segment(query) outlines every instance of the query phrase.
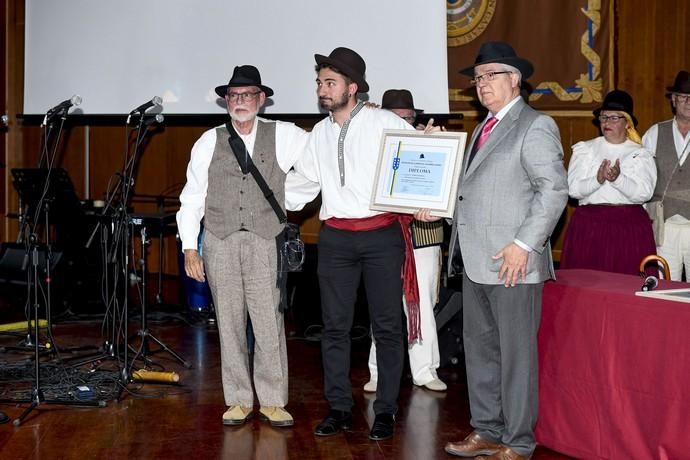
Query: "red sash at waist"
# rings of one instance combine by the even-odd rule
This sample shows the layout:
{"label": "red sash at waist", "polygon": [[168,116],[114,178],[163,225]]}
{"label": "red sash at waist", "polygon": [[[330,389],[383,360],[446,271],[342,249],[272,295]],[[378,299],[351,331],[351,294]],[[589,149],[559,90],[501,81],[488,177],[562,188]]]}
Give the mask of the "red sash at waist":
{"label": "red sash at waist", "polygon": [[368,231],[383,228],[399,220],[397,214],[389,213],[385,213],[365,218],[337,218],[335,217],[327,219],[324,223],[330,227],[341,230],[352,231]]}

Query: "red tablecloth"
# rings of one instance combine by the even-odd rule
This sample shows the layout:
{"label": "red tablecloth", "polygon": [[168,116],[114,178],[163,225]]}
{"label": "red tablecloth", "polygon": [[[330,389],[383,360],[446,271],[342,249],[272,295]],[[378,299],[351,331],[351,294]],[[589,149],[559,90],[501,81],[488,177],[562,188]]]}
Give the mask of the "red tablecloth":
{"label": "red tablecloth", "polygon": [[[690,459],[690,304],[634,296],[634,292],[640,289],[643,279],[633,276],[585,270],[559,270],[556,282],[547,282],[544,289],[542,319],[539,333],[540,397],[539,418],[535,433],[539,443],[557,451],[580,458],[605,459]],[[688,288],[688,284],[661,281],[659,289]]]}

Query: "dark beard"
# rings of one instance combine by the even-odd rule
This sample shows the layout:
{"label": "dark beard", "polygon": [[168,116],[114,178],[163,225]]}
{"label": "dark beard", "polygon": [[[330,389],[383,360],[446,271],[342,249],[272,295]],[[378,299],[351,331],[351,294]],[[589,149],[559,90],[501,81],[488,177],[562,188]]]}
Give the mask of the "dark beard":
{"label": "dark beard", "polygon": [[321,108],[334,112],[347,106],[348,102],[348,97],[347,93],[343,93],[341,97],[337,102],[331,99],[320,98],[319,103]]}

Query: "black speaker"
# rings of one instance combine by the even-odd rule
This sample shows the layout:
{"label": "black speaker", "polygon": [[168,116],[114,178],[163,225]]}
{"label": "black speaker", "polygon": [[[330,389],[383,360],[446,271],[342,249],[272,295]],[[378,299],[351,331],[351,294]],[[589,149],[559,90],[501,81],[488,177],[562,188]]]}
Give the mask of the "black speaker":
{"label": "black speaker", "polygon": [[439,297],[439,301],[434,310],[437,329],[438,340],[440,359],[440,367],[453,366],[460,366],[464,365],[463,357],[462,316],[462,292],[454,289],[442,288]]}
{"label": "black speaker", "polygon": [[[0,283],[9,283],[13,284],[26,285],[27,281],[27,275],[33,266],[33,252],[28,253],[25,244],[7,243],[0,244]],[[39,245],[36,249],[37,261],[39,273],[45,274],[47,270],[46,261],[48,252],[45,245]],[[50,269],[52,274],[56,267],[62,257],[62,251],[53,248],[51,252],[51,262]]]}

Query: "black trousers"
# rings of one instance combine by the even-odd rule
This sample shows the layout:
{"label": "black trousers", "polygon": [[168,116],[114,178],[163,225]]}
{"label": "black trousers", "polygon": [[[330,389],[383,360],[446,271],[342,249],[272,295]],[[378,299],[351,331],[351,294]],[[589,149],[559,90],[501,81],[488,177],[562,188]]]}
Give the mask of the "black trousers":
{"label": "black trousers", "polygon": [[322,335],[322,357],[324,370],[325,396],[333,410],[350,411],[353,405],[352,388],[350,378],[351,330],[353,322],[355,301],[360,280],[363,276],[367,296],[372,330],[377,346],[378,380],[376,400],[373,407],[376,414],[386,413],[395,415],[403,366],[404,352],[401,267],[404,259],[404,246],[400,225],[396,222],[392,225],[376,230],[357,232],[339,230],[324,225],[320,233],[318,264],[318,271],[324,328]]}

